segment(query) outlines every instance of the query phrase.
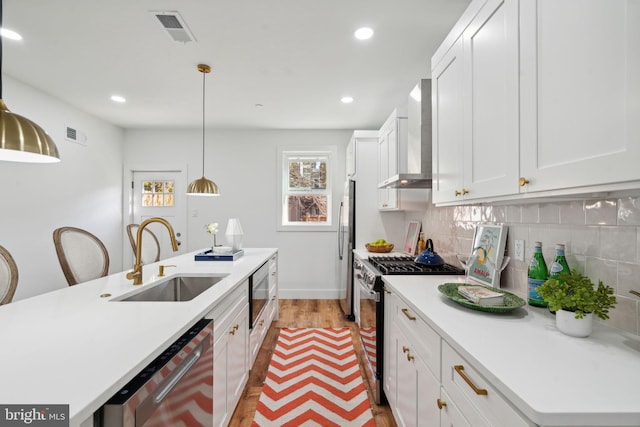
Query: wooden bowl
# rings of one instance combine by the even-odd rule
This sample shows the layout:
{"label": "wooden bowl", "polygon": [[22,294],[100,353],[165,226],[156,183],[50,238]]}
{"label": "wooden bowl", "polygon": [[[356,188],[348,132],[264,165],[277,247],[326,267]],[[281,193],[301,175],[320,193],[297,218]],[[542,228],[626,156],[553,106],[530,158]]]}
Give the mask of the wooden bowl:
{"label": "wooden bowl", "polygon": [[372,246],[368,244],[365,244],[366,248],[369,252],[376,253],[388,253],[392,251],[394,247],[394,244],[390,244],[385,246]]}

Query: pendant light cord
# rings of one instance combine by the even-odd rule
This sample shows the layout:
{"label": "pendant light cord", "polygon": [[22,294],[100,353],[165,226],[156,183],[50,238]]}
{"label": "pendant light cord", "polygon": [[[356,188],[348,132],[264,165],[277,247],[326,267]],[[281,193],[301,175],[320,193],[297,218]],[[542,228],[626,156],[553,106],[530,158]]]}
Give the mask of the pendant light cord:
{"label": "pendant light cord", "polygon": [[206,73],[202,71],[203,79],[203,84],[202,82],[203,87],[202,94],[203,92],[202,103],[202,175],[204,178],[205,156],[205,83]]}
{"label": "pendant light cord", "polygon": [[[4,37],[0,36],[0,99],[2,99],[2,67],[3,47],[3,38]],[[3,2],[4,1],[0,0],[0,29],[4,28],[3,27]]]}

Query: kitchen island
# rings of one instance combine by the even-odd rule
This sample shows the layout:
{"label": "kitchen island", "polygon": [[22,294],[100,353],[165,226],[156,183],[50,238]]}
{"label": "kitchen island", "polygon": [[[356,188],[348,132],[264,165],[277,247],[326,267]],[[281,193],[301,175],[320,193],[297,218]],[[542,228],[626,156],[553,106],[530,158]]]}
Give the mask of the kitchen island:
{"label": "kitchen island", "polygon": [[[199,320],[206,316],[217,304],[278,251],[273,248],[243,250],[245,255],[235,261],[195,261],[194,256],[200,250],[143,266],[143,285],[134,286],[126,277],[126,272],[119,273],[9,304],[0,308],[0,404],[69,404],[70,426],[91,425],[92,416],[106,401],[167,347]],[[180,302],[128,302],[115,300],[177,275],[201,276],[216,275],[225,277],[193,300]],[[160,265],[175,266],[166,268],[164,277],[157,277]]]}
{"label": "kitchen island", "polygon": [[[479,416],[473,426],[479,425],[604,426],[640,426],[640,337],[594,322],[594,331],[588,338],[575,338],[563,334],[556,329],[554,316],[545,309],[526,306],[501,315],[468,309],[448,299],[438,291],[438,285],[445,282],[459,282],[465,279],[439,276],[385,276],[385,304],[395,301],[398,324],[413,325],[424,324],[420,334],[416,335],[415,346],[408,345],[407,352],[400,353],[397,364],[406,363],[407,355],[418,354],[429,336],[421,332],[432,331],[432,346],[426,350],[424,360],[434,374],[424,375],[435,382],[433,401],[420,401],[420,405],[429,406],[443,416],[455,406],[468,407],[472,417]],[[462,381],[465,373],[472,381],[486,384],[489,391],[487,395],[476,393]],[[448,361],[454,360],[465,367],[460,375]],[[392,319],[385,319],[385,330],[397,328]],[[521,422],[517,424],[505,418],[506,414]]]}

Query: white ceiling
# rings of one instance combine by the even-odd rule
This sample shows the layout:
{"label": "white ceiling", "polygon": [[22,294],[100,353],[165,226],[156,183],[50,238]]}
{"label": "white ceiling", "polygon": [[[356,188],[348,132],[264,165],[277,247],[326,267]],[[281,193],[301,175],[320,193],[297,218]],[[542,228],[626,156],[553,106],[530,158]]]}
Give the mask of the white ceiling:
{"label": "white ceiling", "polygon": [[[4,0],[4,26],[22,34],[22,42],[4,41],[3,73],[123,128],[170,127],[193,127],[202,125],[202,75],[195,67],[203,61],[214,69],[206,78],[206,126],[222,128],[289,129],[378,129],[395,106],[402,104],[418,79],[430,77],[430,57],[471,0],[54,0]],[[178,11],[197,40],[186,44],[173,41],[150,11]],[[376,32],[369,41],[357,41],[352,34],[359,26],[372,26]],[[113,93],[127,97],[127,104],[114,104],[109,98]],[[347,94],[356,98],[352,104],[342,104],[339,99]]]}

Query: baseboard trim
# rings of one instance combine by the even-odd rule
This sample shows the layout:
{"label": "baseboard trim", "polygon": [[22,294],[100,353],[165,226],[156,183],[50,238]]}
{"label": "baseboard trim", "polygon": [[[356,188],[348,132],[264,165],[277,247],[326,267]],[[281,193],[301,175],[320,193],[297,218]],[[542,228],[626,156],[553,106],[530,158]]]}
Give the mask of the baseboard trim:
{"label": "baseboard trim", "polygon": [[336,289],[320,289],[316,290],[304,289],[279,289],[278,294],[278,299],[326,299],[335,300],[340,299],[340,291]]}

